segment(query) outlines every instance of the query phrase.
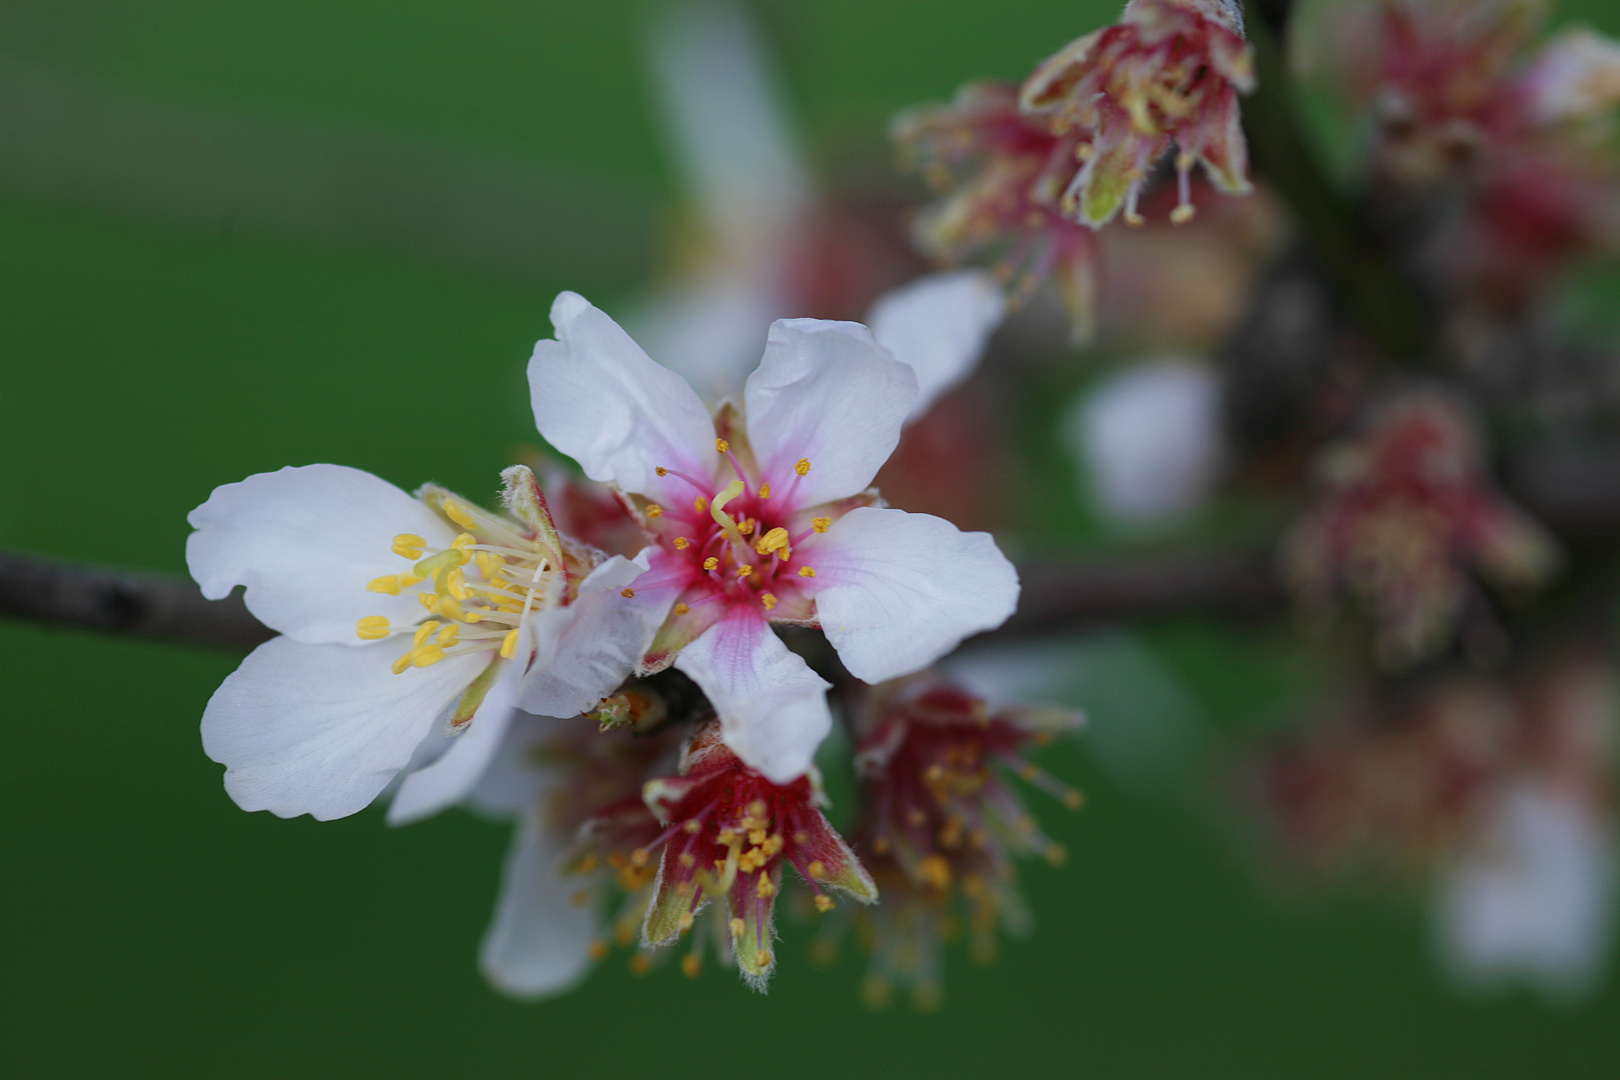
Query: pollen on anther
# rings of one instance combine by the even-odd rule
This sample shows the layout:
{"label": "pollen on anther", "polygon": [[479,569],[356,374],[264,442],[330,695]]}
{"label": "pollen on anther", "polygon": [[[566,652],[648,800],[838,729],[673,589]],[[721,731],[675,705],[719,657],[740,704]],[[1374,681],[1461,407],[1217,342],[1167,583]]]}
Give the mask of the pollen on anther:
{"label": "pollen on anther", "polygon": [[672,610],[674,615],[681,616],[690,612],[690,607],[686,603],[682,602],[676,604]]}
{"label": "pollen on anther", "polygon": [[369,616],[358,621],[357,628],[358,637],[365,640],[379,640],[390,636],[390,624],[387,618],[380,616]]}
{"label": "pollen on anther", "polygon": [[691,541],[685,537],[677,537],[674,541],[674,545],[677,550],[683,550],[690,546]]}
{"label": "pollen on anther", "polygon": [[692,929],[695,920],[690,911],[682,913],[678,921],[680,931],[684,933]]}
{"label": "pollen on anther", "polygon": [[655,469],[656,474],[660,477],[664,477],[668,475],[668,469],[662,466],[656,466]]}
{"label": "pollen on anther", "polygon": [[401,590],[401,581],[399,575],[386,575],[374,579],[368,583],[366,587],[369,592],[393,595],[399,595]]}
{"label": "pollen on anther", "polygon": [[768,610],[774,609],[778,601],[776,596],[769,592],[763,592],[760,596],[761,603]]}
{"label": "pollen on anther", "polygon": [[799,576],[807,578],[811,578],[816,576],[816,572],[814,568],[809,566],[802,566],[798,572]]}
{"label": "pollen on anther", "polygon": [[500,656],[505,659],[510,659],[516,652],[520,630],[514,629],[507,633],[503,639],[500,649]]}
{"label": "pollen on anther", "polygon": [[658,504],[652,503],[646,507],[646,515],[650,518],[656,519],[662,516],[664,512],[662,507]]}
{"label": "pollen on anther", "polygon": [[737,574],[738,578],[745,578],[751,576],[754,571],[754,567],[749,564],[745,564],[738,569]]}
{"label": "pollen on anther", "polygon": [[824,863],[820,860],[814,860],[808,865],[807,870],[812,879],[820,879],[825,877],[826,873],[826,868]]}
{"label": "pollen on anther", "polygon": [[741,937],[745,931],[746,925],[743,919],[734,917],[730,920],[729,927],[731,933],[734,938]]}
{"label": "pollen on anther", "polygon": [[708,499],[704,496],[698,496],[694,501],[694,507],[697,513],[703,513],[707,511],[708,507]]}
{"label": "pollen on anther", "polygon": [[443,506],[445,514],[465,529],[477,529],[477,523],[460,504],[447,500]]}
{"label": "pollen on anther", "polygon": [[728,453],[730,449],[730,443],[725,439],[721,438],[717,438],[715,443],[717,451],[722,454]]}
{"label": "pollen on anther", "polygon": [[705,571],[713,571],[718,567],[719,561],[717,557],[712,556],[704,560],[703,567]]}
{"label": "pollen on anther", "polygon": [[621,595],[625,598],[633,598],[635,595],[635,590],[630,587],[626,587],[621,590]]}
{"label": "pollen on anther", "polygon": [[766,483],[761,485],[758,496],[761,499],[768,499],[771,494],[771,488],[770,484]]}
{"label": "pollen on anther", "polygon": [[821,516],[813,519],[812,523],[814,531],[819,534],[827,532],[831,524],[831,517]]}
{"label": "pollen on anther", "polygon": [[812,468],[811,463],[808,458],[801,458],[796,463],[794,469],[796,474],[801,477],[808,475]]}
{"label": "pollen on anther", "polygon": [[818,911],[824,913],[831,911],[836,906],[832,898],[824,894],[816,896],[814,902]]}

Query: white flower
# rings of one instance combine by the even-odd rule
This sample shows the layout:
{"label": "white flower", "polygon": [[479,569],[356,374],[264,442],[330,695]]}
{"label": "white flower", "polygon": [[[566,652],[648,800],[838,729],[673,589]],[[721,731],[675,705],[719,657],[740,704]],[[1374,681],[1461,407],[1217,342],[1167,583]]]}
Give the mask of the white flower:
{"label": "white flower", "polygon": [[389,812],[395,823],[426,816],[465,797],[495,752],[515,704],[544,715],[569,716],[588,708],[625,678],[657,624],[613,601],[646,567],[646,557],[609,559],[597,566],[555,532],[532,474],[522,466],[506,470],[505,503],[516,520],[498,517],[431,485],[412,496],[365,472],[330,464],[259,474],[219,488],[189,516],[188,563],[205,596],[219,600],[243,584],[248,610],[281,636],[258,647],[212,696],[201,723],[205,751],[226,767],[225,788],[243,809],[330,819],[358,812],[410,765],[431,762],[407,775]]}
{"label": "white flower", "polygon": [[1193,513],[1207,499],[1222,462],[1223,448],[1220,430],[1220,393],[1217,378],[1205,365],[1170,359],[1134,365],[1078,401],[1066,426],[1069,442],[1089,475],[1096,507],[1103,515],[1123,525],[1144,526],[1166,523]]}
{"label": "white flower", "polygon": [[800,320],[773,323],[762,361],[745,383],[742,411],[726,405],[713,417],[682,378],[653,362],[610,318],[573,293],[563,293],[551,309],[558,339],[538,342],[529,371],[537,425],[548,442],[580,463],[587,475],[628,493],[658,546],[632,600],[668,617],[643,662],[643,671],[675,663],[707,693],[723,721],[727,743],[745,762],[780,784],[803,773],[830,723],[821,680],[769,630],[771,621],[820,626],[852,675],[875,683],[922,669],[971,634],[997,626],[1013,612],[1018,592],[1016,572],[986,533],[965,534],[939,518],[878,507],[867,486],[893,450],[918,389],[914,372],[891,357],[861,324]]}
{"label": "white flower", "polygon": [[1590,990],[1605,967],[1613,935],[1616,868],[1615,836],[1586,808],[1545,788],[1524,784],[1500,792],[1485,809],[1481,843],[1449,868],[1437,895],[1439,942],[1443,957],[1456,976],[1466,983],[1489,985],[1520,978],[1555,999],[1570,999]]}

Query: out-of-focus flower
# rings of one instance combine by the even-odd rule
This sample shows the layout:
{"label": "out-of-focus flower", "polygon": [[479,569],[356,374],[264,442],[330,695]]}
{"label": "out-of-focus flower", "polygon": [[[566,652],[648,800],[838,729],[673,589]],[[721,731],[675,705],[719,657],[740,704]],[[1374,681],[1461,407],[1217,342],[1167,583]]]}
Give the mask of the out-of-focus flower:
{"label": "out-of-focus flower", "polygon": [[950,264],[986,257],[996,260],[996,274],[1010,284],[1015,299],[1024,299],[1050,280],[1068,312],[1076,340],[1089,339],[1095,325],[1096,241],[1090,229],[1070,219],[1059,203],[1074,171],[1079,132],[1054,135],[1046,122],[1021,113],[1016,85],[985,82],[965,85],[950,104],[916,108],[897,116],[891,131],[905,167],[917,169],[942,197],[915,217],[912,238],[923,253]]}
{"label": "out-of-focus flower", "polygon": [[[516,828],[493,921],[480,949],[480,967],[492,984],[513,997],[538,998],[566,991],[586,974],[591,960],[606,956],[609,939],[624,948],[637,941],[651,891],[653,871],[632,857],[657,839],[662,829],[640,796],[645,781],[674,766],[678,726],[645,735],[630,728],[600,733],[596,724],[584,717],[558,720],[520,715],[513,720],[502,750],[468,800],[473,807],[492,816],[515,819]],[[603,912],[609,893],[619,898],[611,916]],[[632,964],[643,967],[648,960],[638,956]]]}
{"label": "out-of-focus flower", "polygon": [[664,827],[662,835],[633,855],[632,864],[647,865],[651,849],[663,843],[654,892],[643,929],[643,942],[650,947],[665,946],[693,927],[696,918],[712,900],[724,897],[730,913],[730,940],[739,971],[754,988],[763,991],[774,967],[774,912],[784,866],[791,865],[814,892],[818,910],[830,911],[835,903],[822,889],[835,889],[866,905],[877,901],[877,887],[851,850],[826,819],[820,808],[824,801],[814,772],[780,785],[746,765],[723,741],[720,723],[710,722],[693,730],[682,750],[679,775],[649,781],[644,799]]}
{"label": "out-of-focus flower", "polygon": [[1043,856],[1055,863],[1063,860],[1062,848],[1043,834],[1002,770],[1019,776],[1078,809],[1081,795],[1025,759],[1025,751],[1081,724],[1081,715],[1069,709],[1017,704],[994,706],[933,674],[926,674],[875,688],[862,712],[855,766],[863,786],[863,820],[857,838],[884,893],[884,903],[870,913],[873,958],[864,994],[873,1005],[885,1004],[895,981],[909,988],[918,1007],[936,1006],[941,996],[944,945],[965,918],[974,957],[984,963],[995,957],[997,930],[1024,933],[1030,921],[1015,882],[1014,856]]}
{"label": "out-of-focus flower", "polygon": [[1152,526],[1184,518],[1205,503],[1224,460],[1224,444],[1220,426],[1220,388],[1215,374],[1207,366],[1179,359],[1165,359],[1133,365],[1078,400],[1065,427],[1068,440],[1088,475],[1096,508],[1105,516],[1123,525]]}
{"label": "out-of-focus flower", "polygon": [[729,1],[676,4],[664,9],[654,28],[654,69],[674,148],[702,215],[703,253],[627,321],[632,334],[672,369],[717,398],[736,392],[758,358],[768,324],[785,317],[864,317],[878,341],[917,373],[920,392],[911,412],[914,419],[970,371],[1006,310],[995,282],[986,274],[968,271],[924,276],[883,292],[894,279],[872,247],[833,220],[800,156],[793,128],[771,76],[769,59],[746,9]]}
{"label": "out-of-focus flower", "polygon": [[205,596],[218,600],[244,584],[248,610],[281,636],[259,646],[211,697],[201,725],[208,756],[226,765],[225,788],[242,808],[329,819],[360,811],[412,763],[431,762],[409,773],[394,799],[389,818],[397,823],[433,813],[465,797],[496,751],[514,706],[555,717],[575,715],[618,686],[633,666],[656,624],[612,601],[647,567],[647,557],[606,559],[558,534],[532,471],[518,465],[504,472],[506,516],[494,515],[432,484],[411,496],[370,474],[329,464],[262,473],[219,488],[189,516],[188,563]]}
{"label": "out-of-focus flower", "polygon": [[1386,407],[1357,442],[1331,450],[1324,460],[1325,493],[1317,508],[1293,528],[1284,547],[1295,598],[1308,611],[1327,612],[1343,594],[1353,597],[1375,621],[1376,653],[1383,664],[1399,668],[1433,656],[1452,642],[1470,592],[1470,573],[1477,573],[1505,590],[1523,592],[1545,583],[1556,568],[1559,553],[1550,535],[1491,487],[1471,421],[1456,403],[1431,392],[1401,398]]}
{"label": "out-of-focus flower", "polygon": [[1243,33],[1241,7],[1231,0],[1129,0],[1119,23],[1079,38],[1039,65],[1021,87],[1019,102],[1025,112],[1046,122],[1057,136],[1077,139],[1074,152],[1084,163],[1059,196],[1063,212],[1093,227],[1102,227],[1123,210],[1128,223],[1140,222],[1136,200],[1155,166],[1174,146],[1180,198],[1171,219],[1178,224],[1194,217],[1189,178],[1194,165],[1201,164],[1215,187],[1232,194],[1248,194],[1247,154],[1237,96],[1254,88],[1253,56]]}
{"label": "out-of-focus flower", "polygon": [[558,339],[538,342],[529,372],[535,415],[541,434],[597,480],[611,482],[630,499],[655,545],[648,576],[624,593],[624,603],[665,621],[640,664],[643,674],[675,663],[709,695],[724,725],[726,741],[744,762],[783,784],[803,774],[831,723],[822,681],[769,629],[772,622],[819,626],[854,676],[873,683],[920,670],[971,634],[998,625],[1014,611],[1018,589],[1016,572],[986,533],[965,534],[941,519],[879,507],[867,486],[894,447],[917,390],[914,372],[892,359],[860,324],[788,319],[772,325],[761,366],[746,380],[741,413],[731,405],[712,416],[682,378],[656,364],[609,318],[573,293],[563,293],[551,310]]}

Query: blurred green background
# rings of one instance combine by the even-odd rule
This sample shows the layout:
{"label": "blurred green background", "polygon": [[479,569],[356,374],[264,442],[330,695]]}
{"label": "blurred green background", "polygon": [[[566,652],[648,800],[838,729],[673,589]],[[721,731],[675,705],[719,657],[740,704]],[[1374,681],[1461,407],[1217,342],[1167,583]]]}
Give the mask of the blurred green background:
{"label": "blurred green background", "polygon": [[[863,961],[849,950],[831,971],[808,963],[809,928],[787,924],[772,993],[761,998],[721,971],[689,983],[671,967],[637,979],[617,952],[572,996],[533,1006],[497,998],[476,974],[473,954],[493,904],[506,830],[458,812],[396,831],[375,811],[330,824],[241,813],[226,797],[196,735],[203,705],[236,656],[0,622],[7,733],[0,763],[4,1072],[11,1076],[706,1076],[738,1068],[770,1075],[1079,1075],[1113,1077],[1613,1076],[1620,1072],[1620,984],[1575,1009],[1552,1009],[1526,994],[1471,1001],[1452,991],[1430,961],[1424,905],[1342,897],[1303,904],[1275,895],[1197,774],[1177,789],[1119,786],[1084,740],[1051,751],[1044,764],[1088,789],[1083,814],[1032,801],[1071,860],[1025,875],[1038,930],[985,970],[952,951],[942,1013],[870,1012],[857,1001]],[[472,493],[491,492],[512,444],[533,439],[522,369],[557,289],[576,288],[610,307],[651,271],[680,195],[645,76],[646,2],[334,0],[3,0],[0,25],[0,545],[104,563],[182,571],[186,513],[216,485],[289,463],[345,462],[409,487],[429,478]],[[1114,3],[983,0],[777,1],[761,7],[780,47],[813,160],[875,142],[896,107],[943,98],[971,76],[1016,76],[1067,39],[1111,18]],[[1149,633],[1151,652],[1178,677],[1201,724],[1236,732],[1282,721],[1310,685],[1284,630],[1231,632],[1187,623]],[[1611,0],[1586,0],[1558,10],[1620,33]],[[1131,708],[1099,691],[1096,710]]]}

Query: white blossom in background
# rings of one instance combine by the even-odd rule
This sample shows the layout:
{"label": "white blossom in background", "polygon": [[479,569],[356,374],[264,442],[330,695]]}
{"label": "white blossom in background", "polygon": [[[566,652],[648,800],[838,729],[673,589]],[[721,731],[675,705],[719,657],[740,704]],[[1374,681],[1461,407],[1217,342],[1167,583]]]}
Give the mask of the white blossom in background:
{"label": "white blossom in background", "polygon": [[[806,315],[796,267],[806,259],[806,242],[820,201],[802,157],[758,29],[741,4],[706,0],[669,6],[654,23],[652,65],[673,148],[698,209],[705,242],[704,256],[692,271],[663,286],[625,321],[633,337],[666,365],[715,398],[738,392],[764,346],[764,329],[777,319]],[[922,276],[877,298],[865,319],[877,340],[918,373],[919,391],[912,419],[969,374],[1007,309],[996,277],[980,270],[956,270]]]}
{"label": "white blossom in background", "polygon": [[499,746],[514,706],[554,716],[573,716],[619,686],[640,655],[656,624],[612,601],[647,568],[646,556],[601,560],[556,534],[532,473],[518,465],[505,472],[507,517],[498,516],[431,484],[413,496],[366,472],[333,465],[312,465],[256,475],[219,488],[190,517],[187,562],[205,597],[220,600],[241,584],[249,611],[280,635],[255,649],[210,699],[201,724],[205,752],[226,767],[225,789],[242,808],[326,820],[359,812],[408,768],[389,813],[393,822],[413,820],[457,803],[472,789]]}
{"label": "white blossom in background", "polygon": [[1163,525],[1190,516],[1208,501],[1224,461],[1219,380],[1207,365],[1181,359],[1162,359],[1136,364],[1109,378],[1077,400],[1064,423],[1064,439],[1079,461],[1093,503],[1100,515],[1122,526],[1145,527]]}
{"label": "white blossom in background", "polygon": [[1547,787],[1523,783],[1498,792],[1484,808],[1475,844],[1444,873],[1437,896],[1438,943],[1445,966],[1465,985],[1487,988],[1514,982],[1526,982],[1554,1001],[1574,1000],[1593,988],[1606,966],[1613,940],[1617,877],[1616,838],[1612,828],[1587,807]]}
{"label": "white blossom in background", "polygon": [[563,293],[551,310],[558,339],[538,342],[528,371],[537,426],[548,443],[575,459],[588,476],[623,491],[656,545],[647,575],[624,593],[625,603],[664,623],[638,667],[643,674],[675,664],[700,686],[718,711],[728,746],[748,765],[780,784],[802,775],[831,724],[823,681],[771,631],[771,622],[820,627],[852,675],[873,683],[918,671],[975,633],[1001,625],[1013,612],[1019,592],[1016,571],[986,533],[963,533],[944,519],[882,507],[869,484],[892,452],[918,391],[914,371],[894,359],[861,324],[803,319],[772,323],[762,360],[744,384],[741,409],[727,403],[712,415],[682,377],[654,362],[617,324],[576,294]]}

